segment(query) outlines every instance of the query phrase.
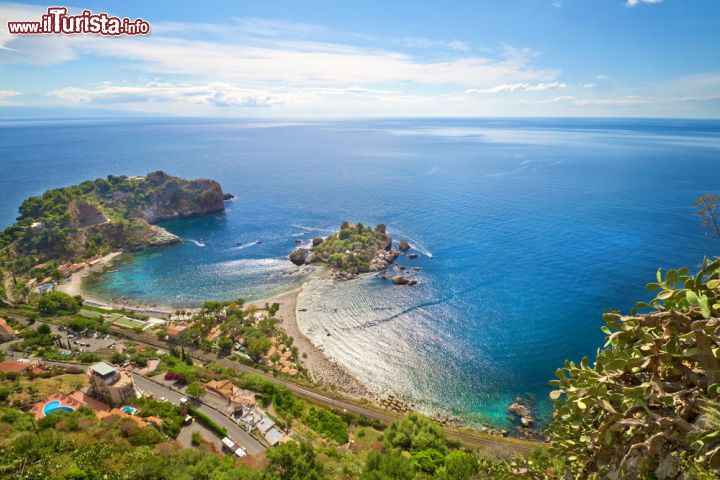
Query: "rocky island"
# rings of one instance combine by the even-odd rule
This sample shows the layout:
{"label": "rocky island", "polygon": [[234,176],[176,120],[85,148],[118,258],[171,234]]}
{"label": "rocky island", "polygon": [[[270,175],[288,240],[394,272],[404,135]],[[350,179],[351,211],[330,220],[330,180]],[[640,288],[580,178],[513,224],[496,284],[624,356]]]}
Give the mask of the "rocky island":
{"label": "rocky island", "polygon": [[31,283],[49,278],[56,280],[72,272],[73,266],[87,260],[118,251],[132,251],[180,243],[179,238],[156,224],[164,221],[201,216],[223,211],[226,196],[218,182],[206,179],[186,180],[158,171],[143,177],[115,176],[84,182],[79,185],[49,190],[42,195],[29,198],[20,205],[18,221],[0,234],[0,269],[3,276],[6,294],[17,285],[25,287]]}
{"label": "rocky island", "polygon": [[297,265],[316,263],[330,266],[331,277],[339,279],[351,279],[362,273],[382,271],[387,269],[398,256],[398,251],[393,248],[392,238],[388,235],[384,224],[379,224],[374,228],[358,223],[343,222],[339,231],[325,238],[317,237],[313,239],[312,246],[295,249],[289,256],[290,260]]}

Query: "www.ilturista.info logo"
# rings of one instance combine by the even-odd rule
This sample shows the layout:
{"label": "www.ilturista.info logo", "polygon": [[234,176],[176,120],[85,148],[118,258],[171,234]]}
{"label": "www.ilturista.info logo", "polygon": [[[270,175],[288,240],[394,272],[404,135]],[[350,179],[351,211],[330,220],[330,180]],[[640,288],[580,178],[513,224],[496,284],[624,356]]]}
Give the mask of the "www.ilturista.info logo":
{"label": "www.ilturista.info logo", "polygon": [[22,35],[45,34],[92,34],[116,36],[121,35],[146,35],[150,33],[150,23],[140,18],[133,20],[111,16],[105,13],[94,14],[89,10],[84,10],[80,15],[68,15],[67,7],[51,7],[47,9],[47,14],[42,15],[40,21],[11,21],[7,22],[9,34]]}

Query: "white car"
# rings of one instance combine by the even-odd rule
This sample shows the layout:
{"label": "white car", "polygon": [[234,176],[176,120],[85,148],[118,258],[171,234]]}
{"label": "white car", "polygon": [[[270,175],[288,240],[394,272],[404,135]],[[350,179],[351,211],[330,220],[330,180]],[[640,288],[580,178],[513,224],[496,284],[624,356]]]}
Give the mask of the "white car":
{"label": "white car", "polygon": [[160,397],[160,401],[164,402],[168,401],[166,397],[162,396]]}
{"label": "white car", "polygon": [[180,400],[180,404],[184,405],[188,403],[188,399],[185,397],[181,397]]}

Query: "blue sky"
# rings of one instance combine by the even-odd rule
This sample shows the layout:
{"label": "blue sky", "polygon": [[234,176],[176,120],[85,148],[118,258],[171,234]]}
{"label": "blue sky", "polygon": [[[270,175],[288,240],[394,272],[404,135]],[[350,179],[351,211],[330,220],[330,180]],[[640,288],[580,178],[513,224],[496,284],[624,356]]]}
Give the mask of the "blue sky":
{"label": "blue sky", "polygon": [[330,2],[310,1],[144,2],[132,1],[68,4],[73,13],[83,9],[148,20],[153,28],[148,37],[52,36],[13,36],[7,32],[7,21],[37,20],[49,3],[0,3],[0,114],[31,112],[65,113],[118,111],[175,115],[291,117],[418,116],[639,116],[720,118],[720,2],[713,0],[633,0],[395,1]]}

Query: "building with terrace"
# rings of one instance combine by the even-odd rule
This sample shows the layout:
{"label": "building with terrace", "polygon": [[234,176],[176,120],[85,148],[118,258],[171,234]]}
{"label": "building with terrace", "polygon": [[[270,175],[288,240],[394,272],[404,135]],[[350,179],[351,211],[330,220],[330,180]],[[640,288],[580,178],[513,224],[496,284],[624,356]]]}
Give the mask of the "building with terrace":
{"label": "building with terrace", "polygon": [[131,375],[127,372],[116,368],[104,362],[100,362],[91,366],[88,370],[88,375],[91,387],[96,397],[109,404],[115,406],[121,405],[132,399],[137,397],[135,384]]}

